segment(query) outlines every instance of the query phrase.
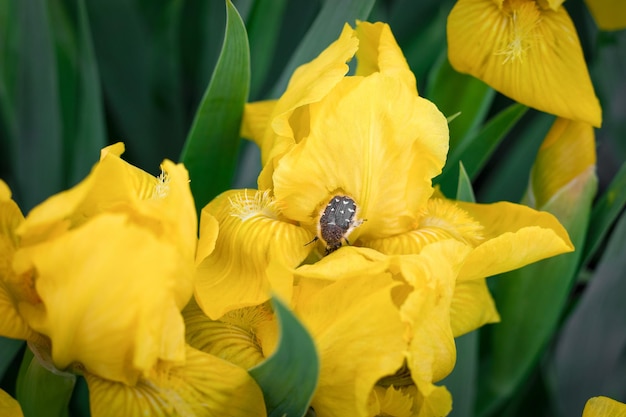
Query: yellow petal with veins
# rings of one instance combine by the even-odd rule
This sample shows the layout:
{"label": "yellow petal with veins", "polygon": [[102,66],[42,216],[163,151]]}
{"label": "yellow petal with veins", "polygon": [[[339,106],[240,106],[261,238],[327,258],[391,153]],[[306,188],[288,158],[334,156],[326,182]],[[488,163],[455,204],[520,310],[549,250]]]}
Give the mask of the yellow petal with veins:
{"label": "yellow petal with veins", "polygon": [[582,417],[626,417],[626,404],[617,401],[607,397],[601,396],[589,398],[584,408]]}
{"label": "yellow petal with veins", "polygon": [[471,280],[459,281],[455,286],[451,306],[451,323],[453,334],[455,338],[479,328],[485,324],[499,322],[500,318],[493,299],[486,284],[486,279]]}

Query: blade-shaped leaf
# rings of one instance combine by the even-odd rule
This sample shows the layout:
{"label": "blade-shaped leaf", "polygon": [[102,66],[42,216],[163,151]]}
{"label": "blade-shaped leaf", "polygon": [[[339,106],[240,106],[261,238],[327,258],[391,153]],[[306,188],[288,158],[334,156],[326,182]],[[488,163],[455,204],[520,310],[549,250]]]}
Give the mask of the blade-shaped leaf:
{"label": "blade-shaped leaf", "polygon": [[210,82],[197,112],[180,158],[189,171],[191,181],[190,185],[199,212],[214,196],[231,187],[240,141],[239,133],[244,104],[247,100],[250,79],[249,48],[245,26],[237,11],[230,1],[227,1],[227,22],[222,50]]}
{"label": "blade-shaped leaf", "polygon": [[278,318],[281,336],[277,348],[273,355],[263,362],[249,371],[262,389],[266,403],[269,417],[300,417],[305,415],[307,411],[316,387],[319,374],[319,361],[314,342],[304,327],[280,300],[273,298],[273,305]]}
{"label": "blade-shaped leaf", "polygon": [[465,138],[456,148],[451,151],[446,164],[447,167],[438,179],[438,181],[444,194],[451,195],[457,182],[458,174],[455,169],[459,161],[463,161],[466,170],[470,178],[475,178],[501,141],[503,140],[505,136],[526,111],[527,107],[516,103],[503,110],[489,121],[478,133]]}
{"label": "blade-shaped leaf", "polygon": [[623,253],[626,246],[626,215],[622,215],[612,235],[600,262],[589,284],[576,307],[563,327],[554,355],[553,379],[555,383],[557,404],[563,416],[580,414],[586,400],[591,397],[600,394],[622,401],[626,399],[626,306],[623,298],[626,293],[626,281],[624,273],[626,269],[626,258]]}
{"label": "blade-shaped leaf", "polygon": [[467,173],[462,162],[459,162],[459,177],[456,196],[457,200],[474,203],[476,201],[470,178]]}
{"label": "blade-shaped leaf", "polygon": [[271,97],[278,97],[284,91],[291,76],[297,67],[313,59],[325,48],[330,44],[337,39],[345,23],[354,25],[357,20],[366,20],[373,6],[375,0],[346,0],[344,1],[325,1],[320,11],[315,20],[298,47],[285,67],[279,79],[273,88]]}

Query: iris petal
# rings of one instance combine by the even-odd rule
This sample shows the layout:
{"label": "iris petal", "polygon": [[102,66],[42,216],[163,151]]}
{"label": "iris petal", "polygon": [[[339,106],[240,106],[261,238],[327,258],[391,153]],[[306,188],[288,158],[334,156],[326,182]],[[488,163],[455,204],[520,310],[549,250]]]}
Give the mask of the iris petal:
{"label": "iris petal", "polygon": [[476,279],[478,280],[461,281],[456,284],[451,305],[451,322],[453,334],[455,338],[474,330],[488,323],[494,323],[500,320],[495,304],[484,279]]}
{"label": "iris petal", "polygon": [[228,311],[244,307],[257,305],[269,299],[271,289],[285,299],[291,299],[292,283],[292,270],[304,260],[311,249],[307,244],[313,237],[310,232],[284,219],[277,210],[269,194],[255,190],[231,190],[217,197],[203,209],[219,221],[219,230],[215,249],[198,267],[196,273],[196,298],[203,311],[215,321]]}
{"label": "iris petal", "polygon": [[449,59],[454,68],[461,72],[473,75],[504,94],[523,104],[566,118],[588,122],[598,128],[601,124],[601,109],[591,82],[575,27],[564,8],[559,6],[556,10],[540,8],[534,0],[505,0],[500,8],[490,0],[458,0],[450,14],[447,26]]}

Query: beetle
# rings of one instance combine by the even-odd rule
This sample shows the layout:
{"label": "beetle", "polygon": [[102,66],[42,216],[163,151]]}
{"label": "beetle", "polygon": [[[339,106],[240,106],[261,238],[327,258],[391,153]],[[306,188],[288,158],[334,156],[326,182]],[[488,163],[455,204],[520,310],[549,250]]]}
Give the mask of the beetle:
{"label": "beetle", "polygon": [[357,206],[354,200],[350,197],[342,195],[336,195],[331,198],[330,201],[323,210],[320,215],[317,227],[317,235],[312,241],[307,243],[307,245],[321,239],[326,244],[325,255],[332,253],[341,247],[344,241],[348,244],[350,244],[347,237],[355,228],[362,224],[363,220],[356,218]]}

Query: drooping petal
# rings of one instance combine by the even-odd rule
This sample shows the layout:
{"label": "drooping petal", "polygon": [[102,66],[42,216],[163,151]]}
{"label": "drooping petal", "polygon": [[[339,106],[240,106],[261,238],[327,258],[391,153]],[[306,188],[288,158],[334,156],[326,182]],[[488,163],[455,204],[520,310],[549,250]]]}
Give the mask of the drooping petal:
{"label": "drooping petal", "polygon": [[360,76],[367,76],[375,72],[379,72],[386,76],[392,77],[398,79],[404,83],[409,90],[417,92],[416,81],[413,73],[410,69],[402,51],[398,45],[394,37],[388,24],[380,22],[373,23],[365,22],[358,22],[355,30],[359,40],[359,48],[356,54],[358,62],[355,75]]}
{"label": "drooping petal", "polygon": [[504,202],[489,204],[477,204],[461,202],[457,202],[461,208],[467,212],[483,226],[485,240],[470,253],[459,275],[459,280],[463,280],[483,278],[512,270],[545,258],[572,251],[574,249],[567,232],[554,216],[549,213],[537,211],[525,206]]}
{"label": "drooping petal", "polygon": [[416,226],[407,232],[384,238],[366,241],[362,244],[386,254],[417,254],[426,246],[435,242],[450,239],[454,239],[475,247],[483,238],[483,226],[457,205],[455,201],[439,198],[431,198],[421,212]]}
{"label": "drooping petal", "polygon": [[602,396],[598,396],[589,399],[586,404],[583,411],[582,417],[626,417],[626,405],[610,398]]}
{"label": "drooping petal", "polygon": [[18,273],[34,272],[37,292],[41,299],[41,304],[20,303],[20,312],[33,329],[48,336],[52,343],[52,359],[60,370],[75,362],[79,362],[90,372],[111,380],[133,384],[142,373],[152,368],[159,359],[175,361],[184,359],[184,325],[175,298],[175,288],[182,278],[190,281],[191,270],[187,262],[181,261],[178,248],[158,239],[148,230],[128,222],[125,215],[99,215],[87,223],[52,240],[20,249],[15,255],[15,268]]}
{"label": "drooping petal", "polygon": [[[353,232],[354,240],[377,238],[397,234],[408,230],[418,209],[425,204],[432,193],[431,179],[441,171],[448,147],[448,130],[445,118],[432,103],[417,96],[397,80],[376,74],[363,78],[356,77],[343,80],[320,104],[319,112],[313,120],[309,136],[281,158],[273,176],[275,196],[285,215],[314,230],[321,209],[325,208],[332,196],[339,194],[349,196],[356,202],[358,218],[366,220]],[[372,96],[386,98],[373,100]]]}
{"label": "drooping petal", "polygon": [[148,415],[158,417],[193,416],[227,416],[240,417],[257,416],[262,417],[266,415],[263,397],[259,387],[244,369],[209,354],[187,347],[185,363],[170,365],[162,364],[149,375],[139,380],[136,385],[130,386],[122,383],[105,380],[89,373],[84,374],[89,387],[91,412],[93,417],[111,417]]}
{"label": "drooping petal", "polygon": [[377,380],[386,375],[394,373],[401,365],[406,342],[404,338],[405,325],[401,323],[397,307],[392,300],[391,292],[395,284],[390,274],[373,274],[359,277],[342,279],[320,288],[313,279],[310,286],[307,278],[301,279],[298,299],[295,303],[295,311],[314,338],[320,357],[320,376],[318,386],[311,405],[319,417],[367,416],[367,400]]}
{"label": "drooping petal", "polygon": [[496,309],[495,304],[484,279],[482,279],[456,282],[451,305],[451,323],[453,334],[455,338],[474,330],[488,323],[494,323],[499,321],[500,317]]}
{"label": "drooping petal", "polygon": [[291,299],[292,283],[292,270],[304,260],[311,249],[307,244],[314,237],[311,233],[283,218],[277,210],[269,193],[255,190],[231,190],[217,197],[203,209],[219,221],[219,230],[215,250],[197,267],[195,293],[197,302],[208,316],[215,320],[231,310],[260,304],[269,299],[271,290],[286,299]]}
{"label": "drooping petal", "polygon": [[610,31],[620,30],[626,28],[626,11],[624,8],[624,2],[621,0],[584,0],[589,9],[597,25],[601,30]]}
{"label": "drooping petal", "polygon": [[565,118],[587,122],[597,127],[601,125],[601,109],[592,85],[575,28],[565,9],[559,6],[556,10],[540,8],[534,0],[505,0],[500,8],[490,0],[458,0],[448,18],[448,55],[451,63],[456,70],[477,77],[497,90],[521,103]]}

